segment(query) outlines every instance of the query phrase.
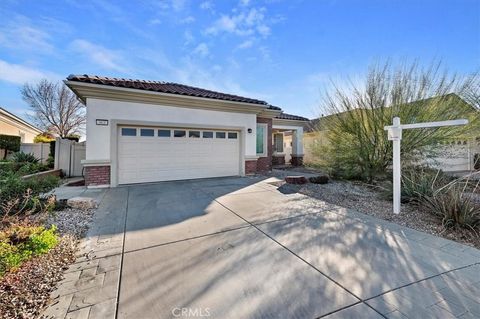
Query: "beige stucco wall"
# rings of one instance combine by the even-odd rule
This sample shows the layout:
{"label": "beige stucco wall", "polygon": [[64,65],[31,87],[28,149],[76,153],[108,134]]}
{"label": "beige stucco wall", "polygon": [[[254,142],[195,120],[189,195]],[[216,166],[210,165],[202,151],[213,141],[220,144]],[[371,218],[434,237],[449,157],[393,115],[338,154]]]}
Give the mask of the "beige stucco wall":
{"label": "beige stucco wall", "polygon": [[0,134],[16,136],[22,136],[23,134],[22,141],[24,143],[32,143],[35,136],[39,134],[39,131],[32,130],[32,129],[20,123],[16,122],[4,115],[0,113]]}

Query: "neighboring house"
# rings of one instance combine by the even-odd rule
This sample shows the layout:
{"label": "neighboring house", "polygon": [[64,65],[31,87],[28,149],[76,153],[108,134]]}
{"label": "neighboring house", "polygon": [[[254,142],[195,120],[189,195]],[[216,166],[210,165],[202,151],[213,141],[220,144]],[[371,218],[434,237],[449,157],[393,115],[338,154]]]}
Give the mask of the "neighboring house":
{"label": "neighboring house", "polygon": [[123,184],[228,176],[241,176],[270,170],[272,166],[273,144],[273,132],[292,132],[293,138],[292,162],[297,165],[302,164],[303,152],[303,121],[283,115],[281,109],[260,100],[232,95],[174,83],[113,78],[83,75],[70,75],[65,82],[86,105],[87,115],[86,131],[87,137],[85,167],[85,182],[88,187],[115,186]]}
{"label": "neighboring house", "polygon": [[21,143],[33,143],[34,138],[39,134],[43,132],[42,131],[15,115],[0,107],[0,134],[6,135],[19,136],[21,137]]}
{"label": "neighboring house", "polygon": [[[479,138],[473,139],[460,136],[445,144],[431,146],[436,148],[437,156],[423,160],[422,163],[442,170],[446,172],[461,172],[474,170],[475,162],[480,156]],[[318,149],[319,145],[324,145],[328,142],[326,137],[327,129],[327,122],[340,114],[328,115],[309,121],[305,128],[304,139],[304,162],[307,164],[314,164],[318,159],[313,154],[313,150]],[[464,114],[469,114],[469,112],[479,112],[473,106],[467,103],[456,94],[450,94],[445,96],[448,103],[463,110]],[[418,107],[420,103],[424,103],[428,100],[409,103],[401,107]]]}

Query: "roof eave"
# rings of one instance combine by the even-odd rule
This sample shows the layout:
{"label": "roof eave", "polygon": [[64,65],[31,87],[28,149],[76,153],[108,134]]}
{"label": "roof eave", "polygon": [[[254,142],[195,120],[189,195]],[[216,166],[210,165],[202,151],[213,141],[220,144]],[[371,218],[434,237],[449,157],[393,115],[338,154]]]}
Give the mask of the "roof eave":
{"label": "roof eave", "polygon": [[114,100],[140,102],[172,106],[198,108],[229,111],[240,113],[260,113],[268,109],[268,105],[250,103],[199,97],[184,95],[141,90],[137,89],[110,86],[99,84],[85,83],[77,81],[72,81],[64,80],[65,84],[86,104],[88,98],[93,98]]}

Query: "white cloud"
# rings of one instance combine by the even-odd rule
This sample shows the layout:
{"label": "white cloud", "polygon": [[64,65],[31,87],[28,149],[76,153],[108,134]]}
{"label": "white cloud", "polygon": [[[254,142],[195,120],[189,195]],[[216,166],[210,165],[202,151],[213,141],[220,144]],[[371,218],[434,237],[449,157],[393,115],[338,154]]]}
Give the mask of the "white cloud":
{"label": "white cloud", "polygon": [[181,20],[180,21],[181,24],[189,24],[195,22],[195,18],[193,16],[189,16]]}
{"label": "white cloud", "polygon": [[250,4],[250,0],[240,0],[240,5],[244,6],[248,6]]}
{"label": "white cloud", "polygon": [[160,19],[157,18],[149,20],[148,24],[151,25],[157,25],[161,24],[162,21]]}
{"label": "white cloud", "polygon": [[94,44],[86,40],[82,39],[76,39],[70,44],[70,48],[74,51],[79,53],[85,56],[92,62],[105,69],[107,69],[126,73],[127,71],[123,64],[124,60],[122,56],[118,51],[114,51],[106,48],[102,46]]}
{"label": "white cloud", "polygon": [[3,81],[21,85],[27,82],[35,82],[45,78],[52,80],[57,80],[61,79],[61,76],[57,74],[51,72],[39,70],[31,67],[19,64],[12,64],[7,62],[3,60],[0,60],[0,81]]}
{"label": "white cloud", "polygon": [[33,25],[28,18],[21,16],[17,16],[8,23],[4,25],[0,28],[0,45],[17,51],[25,51],[39,53],[52,53],[54,48],[51,42],[52,36],[38,25]]}
{"label": "white cloud", "polygon": [[213,5],[212,1],[205,1],[200,4],[200,8],[203,10],[213,10]]}
{"label": "white cloud", "polygon": [[243,41],[240,45],[237,46],[237,49],[246,49],[252,47],[254,42],[252,39],[247,40]]}
{"label": "white cloud", "polygon": [[232,15],[228,15],[224,14],[205,30],[205,33],[211,35],[216,35],[222,33],[230,33],[242,36],[250,36],[256,34],[267,38],[271,31],[268,24],[270,23],[265,17],[266,8],[249,8],[251,9],[241,10],[237,13]]}
{"label": "white cloud", "polygon": [[200,55],[201,57],[205,57],[209,55],[209,49],[207,44],[205,43],[200,43],[193,51],[193,53]]}
{"label": "white cloud", "polygon": [[185,40],[184,45],[188,45],[194,42],[195,38],[190,30],[185,30],[183,35]]}

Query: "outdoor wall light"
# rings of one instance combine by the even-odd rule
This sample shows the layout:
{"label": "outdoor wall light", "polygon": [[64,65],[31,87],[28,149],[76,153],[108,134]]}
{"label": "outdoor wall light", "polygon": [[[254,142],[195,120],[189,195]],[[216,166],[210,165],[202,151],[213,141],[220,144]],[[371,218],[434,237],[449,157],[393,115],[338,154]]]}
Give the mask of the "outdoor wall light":
{"label": "outdoor wall light", "polygon": [[248,133],[252,133],[252,129],[250,128],[248,128],[247,131]]}

